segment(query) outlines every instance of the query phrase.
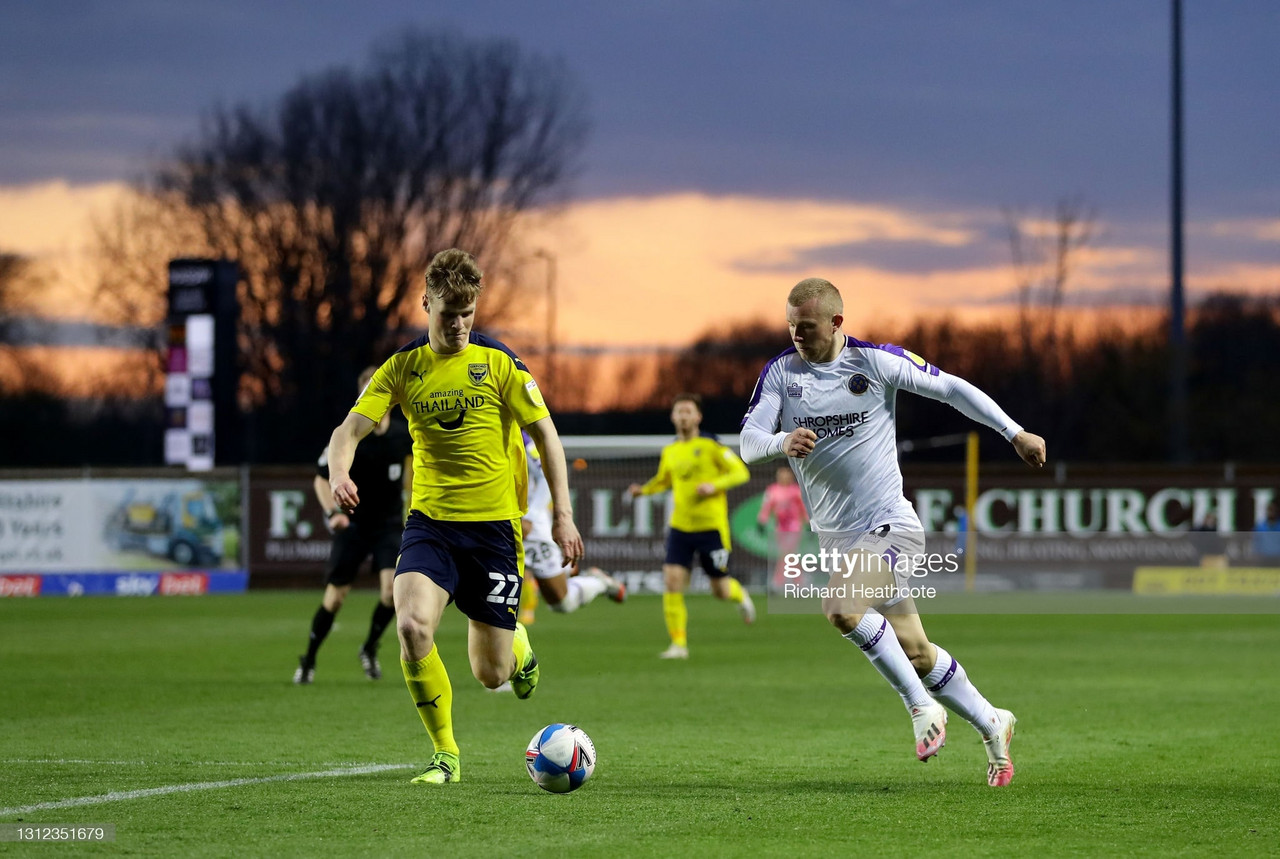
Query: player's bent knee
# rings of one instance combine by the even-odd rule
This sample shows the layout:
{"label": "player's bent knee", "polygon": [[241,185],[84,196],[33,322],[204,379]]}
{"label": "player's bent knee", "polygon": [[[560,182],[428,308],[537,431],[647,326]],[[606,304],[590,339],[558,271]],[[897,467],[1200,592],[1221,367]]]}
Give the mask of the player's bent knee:
{"label": "player's bent knee", "polygon": [[487,663],[483,664],[472,664],[473,674],[482,685],[489,689],[496,689],[509,679],[509,672],[505,672],[503,668]]}
{"label": "player's bent knee", "polygon": [[862,617],[862,613],[853,613],[846,611],[833,610],[824,612],[828,620],[833,626],[843,634],[847,634],[856,628]]}
{"label": "player's bent knee", "polygon": [[402,614],[397,616],[396,626],[399,639],[405,652],[409,654],[417,654],[417,658],[422,658],[429,653],[433,644],[432,630],[424,623],[412,616]]}
{"label": "player's bent knee", "polygon": [[931,649],[927,643],[923,647],[917,646],[904,646],[904,651],[913,667],[918,673],[925,674],[932,670],[934,661],[931,653]]}

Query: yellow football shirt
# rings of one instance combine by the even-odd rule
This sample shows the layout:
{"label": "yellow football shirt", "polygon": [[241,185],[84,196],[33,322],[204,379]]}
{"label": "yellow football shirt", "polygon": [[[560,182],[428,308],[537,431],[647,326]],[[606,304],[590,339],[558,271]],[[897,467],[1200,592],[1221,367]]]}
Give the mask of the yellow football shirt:
{"label": "yellow football shirt", "polygon": [[351,410],[376,422],[396,403],[407,417],[413,442],[414,470],[411,508],[433,519],[448,521],[487,521],[519,518],[523,513],[528,479],[520,428],[549,415],[538,388],[527,368],[509,348],[495,339],[472,332],[468,345],[455,354],[435,354],[426,335],[404,346],[379,367]]}
{"label": "yellow football shirt", "polygon": [[[727,490],[747,482],[750,476],[746,465],[733,451],[721,444],[712,436],[703,435],[687,440],[677,440],[663,449],[657,475],[642,487],[642,494],[652,494],[671,489],[673,493],[673,504],[669,526],[687,532],[719,530],[725,549],[730,549]],[[701,483],[711,483],[718,491],[705,499],[698,496],[697,488]]]}

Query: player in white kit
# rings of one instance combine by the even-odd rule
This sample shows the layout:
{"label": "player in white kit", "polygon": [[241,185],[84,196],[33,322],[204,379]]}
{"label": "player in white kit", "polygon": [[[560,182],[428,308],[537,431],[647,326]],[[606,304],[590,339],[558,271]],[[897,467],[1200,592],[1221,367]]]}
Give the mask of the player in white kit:
{"label": "player in white kit", "polygon": [[[527,511],[522,519],[528,531],[524,536],[525,570],[536,578],[540,593],[554,611],[565,613],[573,612],[604,592],[614,602],[624,602],[626,595],[625,585],[595,567],[586,568],[581,575],[573,575],[575,567],[563,565],[561,551],[552,538],[551,494],[536,447],[526,434],[525,440],[529,479]],[[523,610],[532,611],[532,606],[522,606]]]}
{"label": "player in white kit", "polygon": [[770,361],[761,374],[744,419],[740,442],[743,459],[751,464],[785,456],[795,472],[824,557],[839,561],[828,584],[852,580],[865,586],[859,596],[823,599],[823,612],[844,637],[857,645],[901,696],[912,718],[918,759],[929,760],[945,743],[946,711],[940,702],[972,724],[982,737],[988,756],[988,785],[1009,785],[1015,771],[1008,752],[1016,720],[1011,712],[993,707],[976,689],[957,660],[928,640],[911,597],[898,595],[914,574],[910,559],[923,551],[923,527],[905,496],[896,450],[895,396],[902,389],[948,403],[972,419],[1000,432],[1030,466],[1042,467],[1045,460],[1045,440],[1022,429],[991,398],[966,381],[943,372],[912,353],[895,346],[868,343],[843,334],[842,299],[833,284],[812,277],[797,284],[788,297],[787,320],[794,346]]}

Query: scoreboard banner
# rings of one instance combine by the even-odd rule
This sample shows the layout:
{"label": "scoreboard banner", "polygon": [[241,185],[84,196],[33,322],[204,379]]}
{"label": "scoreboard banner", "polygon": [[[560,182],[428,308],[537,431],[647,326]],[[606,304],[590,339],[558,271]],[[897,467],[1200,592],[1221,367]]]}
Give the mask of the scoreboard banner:
{"label": "scoreboard banner", "polygon": [[192,471],[209,471],[218,462],[235,462],[239,442],[235,398],[238,381],[235,344],[238,267],[229,260],[179,259],[170,261],[168,272],[168,295],[166,380],[164,394],[166,421],[163,456],[167,464],[181,465]]}
{"label": "scoreboard banner", "polygon": [[164,479],[76,479],[56,480],[0,480],[0,596],[119,594],[123,595],[182,594],[245,590],[248,575],[240,556],[240,486],[238,480]]}

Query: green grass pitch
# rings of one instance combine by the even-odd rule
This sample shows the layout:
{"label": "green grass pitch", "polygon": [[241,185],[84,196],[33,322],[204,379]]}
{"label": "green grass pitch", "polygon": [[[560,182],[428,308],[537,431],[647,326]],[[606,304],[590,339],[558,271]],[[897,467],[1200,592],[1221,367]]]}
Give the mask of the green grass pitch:
{"label": "green grass pitch", "polygon": [[[374,600],[370,592],[354,592],[321,653],[314,687],[290,684],[318,592],[199,598],[4,600],[0,614],[0,823],[112,823],[115,843],[53,848],[0,843],[0,850],[179,855],[657,856],[986,855],[1235,855],[1280,853],[1280,689],[1275,668],[1280,628],[1275,615],[926,615],[926,630],[960,660],[989,699],[1019,715],[1015,783],[1005,790],[986,787],[984,750],[972,728],[953,717],[946,749],[927,765],[914,760],[910,723],[898,699],[860,654],[816,617],[763,614],[755,627],[743,627],[731,607],[703,596],[689,598],[691,660],[671,663],[655,658],[666,643],[659,600],[641,597],[619,607],[602,600],[569,617],[542,609],[530,635],[543,667],[541,687],[528,702],[486,692],[469,676],[462,618],[451,608],[438,640],[455,688],[455,723],[463,754],[463,781],[443,788],[408,784],[429,758],[430,746],[399,675],[393,631],[384,640],[384,681],[368,682],[355,659]],[[578,792],[558,797],[538,791],[524,772],[523,751],[534,731],[553,721],[575,721],[593,737],[600,755],[595,777]],[[115,801],[30,811],[23,807],[114,793]],[[399,766],[367,773],[284,778],[364,765]]]}

